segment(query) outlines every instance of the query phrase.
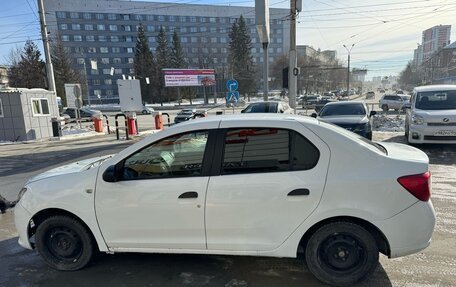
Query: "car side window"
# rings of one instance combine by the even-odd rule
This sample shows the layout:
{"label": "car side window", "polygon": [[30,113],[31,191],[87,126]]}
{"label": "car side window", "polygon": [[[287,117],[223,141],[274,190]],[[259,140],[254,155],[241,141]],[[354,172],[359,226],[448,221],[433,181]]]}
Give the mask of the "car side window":
{"label": "car side window", "polygon": [[244,128],[242,129],[231,129],[226,132],[223,160],[221,174],[228,174],[255,173],[270,172],[276,172],[311,169],[317,164],[319,156],[319,150],[301,135],[293,131],[283,129],[269,128]]}
{"label": "car side window", "polygon": [[195,132],[185,133],[172,136],[158,141],[128,157],[124,162],[122,176],[123,180],[146,179],[151,179],[173,177],[201,176],[202,172],[202,164],[209,132],[207,131],[197,131]]}

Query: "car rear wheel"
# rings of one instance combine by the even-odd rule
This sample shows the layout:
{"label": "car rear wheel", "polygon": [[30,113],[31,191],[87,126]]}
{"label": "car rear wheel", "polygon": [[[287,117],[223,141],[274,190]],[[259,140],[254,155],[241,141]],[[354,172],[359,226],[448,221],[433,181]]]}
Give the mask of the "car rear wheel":
{"label": "car rear wheel", "polygon": [[387,105],[382,105],[382,110],[384,111],[388,111],[389,109]]}
{"label": "car rear wheel", "polygon": [[94,243],[91,235],[87,228],[77,220],[68,216],[54,216],[47,219],[38,226],[36,233],[36,247],[38,252],[47,264],[52,268],[63,271],[72,271],[81,269],[89,263],[94,253]]}
{"label": "car rear wheel", "polygon": [[349,286],[361,281],[366,278],[374,271],[378,264],[379,254],[378,248],[375,240],[371,234],[361,226],[350,222],[333,222],[319,228],[310,238],[306,246],[305,255],[308,268],[318,279],[328,284],[338,286]]}

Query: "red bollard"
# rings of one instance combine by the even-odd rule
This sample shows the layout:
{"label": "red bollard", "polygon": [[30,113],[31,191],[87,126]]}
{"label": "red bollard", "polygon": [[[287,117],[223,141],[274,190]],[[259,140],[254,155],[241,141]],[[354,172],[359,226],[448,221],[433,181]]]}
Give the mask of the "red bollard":
{"label": "red bollard", "polygon": [[93,117],[94,128],[96,132],[104,132],[103,128],[103,124],[102,115],[100,112],[100,114]]}
{"label": "red bollard", "polygon": [[127,119],[128,129],[128,134],[131,135],[137,135],[136,118],[136,114],[134,113],[130,114],[129,113]]}
{"label": "red bollard", "polygon": [[163,121],[162,114],[163,113],[159,112],[157,113],[156,113],[154,117],[155,119],[155,125],[156,129],[161,130],[163,130]]}

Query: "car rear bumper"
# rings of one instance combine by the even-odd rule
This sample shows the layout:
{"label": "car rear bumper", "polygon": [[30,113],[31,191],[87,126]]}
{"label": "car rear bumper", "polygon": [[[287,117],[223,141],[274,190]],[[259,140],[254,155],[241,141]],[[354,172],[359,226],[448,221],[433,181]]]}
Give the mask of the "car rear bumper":
{"label": "car rear bumper", "polygon": [[[439,126],[417,125],[410,125],[408,141],[411,143],[415,143],[419,144],[424,143],[441,143],[456,144],[456,126]],[[448,131],[453,133],[455,135],[450,135],[446,136],[436,135],[438,133],[443,131]]]}
{"label": "car rear bumper", "polygon": [[27,249],[33,249],[30,243],[28,236],[28,227],[30,220],[32,216],[21,204],[20,202],[15,206],[14,210],[15,222],[16,229],[19,235],[19,237],[18,241],[19,245]]}
{"label": "car rear bumper", "polygon": [[400,257],[418,252],[429,246],[434,229],[435,223],[435,212],[431,201],[430,200],[426,202],[419,201],[405,210],[389,219],[381,221],[374,222],[380,229],[387,238],[390,248],[390,252],[389,257],[392,258]]}

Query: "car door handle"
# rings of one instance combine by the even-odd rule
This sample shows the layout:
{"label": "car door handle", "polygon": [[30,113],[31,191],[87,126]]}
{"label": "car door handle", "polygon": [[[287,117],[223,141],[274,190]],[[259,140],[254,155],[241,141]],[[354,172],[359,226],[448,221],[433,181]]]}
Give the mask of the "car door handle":
{"label": "car door handle", "polygon": [[198,193],[193,191],[188,191],[190,192],[186,192],[182,194],[177,198],[181,199],[196,198],[198,198]]}
{"label": "car door handle", "polygon": [[306,196],[310,194],[310,193],[309,189],[296,189],[294,190],[290,192],[289,192],[287,196]]}

